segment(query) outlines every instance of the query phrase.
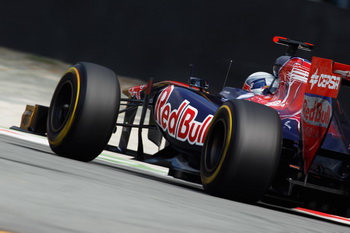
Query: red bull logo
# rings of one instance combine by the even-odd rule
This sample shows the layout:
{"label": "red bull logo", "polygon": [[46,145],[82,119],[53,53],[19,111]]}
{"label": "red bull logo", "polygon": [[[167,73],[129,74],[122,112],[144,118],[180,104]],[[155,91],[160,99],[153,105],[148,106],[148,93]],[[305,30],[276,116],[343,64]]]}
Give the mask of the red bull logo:
{"label": "red bull logo", "polygon": [[172,137],[176,139],[184,142],[186,141],[191,144],[203,145],[205,137],[209,124],[213,117],[213,115],[209,115],[201,122],[195,120],[199,111],[191,105],[189,101],[185,99],[179,106],[177,109],[173,109],[171,105],[168,100],[175,86],[169,86],[163,90],[157,100],[155,107],[155,119],[159,126]]}
{"label": "red bull logo", "polygon": [[331,117],[331,108],[332,110],[330,103],[326,100],[321,98],[308,96],[305,96],[304,98],[302,116],[303,118],[308,124],[316,126],[327,127]]}

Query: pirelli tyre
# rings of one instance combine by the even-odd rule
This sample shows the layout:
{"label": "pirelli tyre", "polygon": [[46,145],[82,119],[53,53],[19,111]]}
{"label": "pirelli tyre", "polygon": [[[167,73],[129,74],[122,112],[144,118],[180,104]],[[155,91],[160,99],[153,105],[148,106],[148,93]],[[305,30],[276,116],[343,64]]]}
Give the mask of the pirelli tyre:
{"label": "pirelli tyre", "polygon": [[278,166],[281,150],[281,143],[282,135],[281,122],[278,114],[275,110],[260,104],[244,100],[230,100],[221,106],[216,113],[209,127],[202,151],[200,172],[203,186],[206,191],[213,195],[240,201],[251,203],[257,202],[266,192],[269,187],[276,172]]}
{"label": "pirelli tyre", "polygon": [[47,124],[47,134],[49,143],[51,148],[57,155],[81,161],[91,161],[99,155],[107,144],[115,127],[116,121],[118,114],[120,102],[120,87],[118,79],[115,73],[109,69],[96,64],[81,62],[69,68],[58,84],[53,95],[49,109]]}

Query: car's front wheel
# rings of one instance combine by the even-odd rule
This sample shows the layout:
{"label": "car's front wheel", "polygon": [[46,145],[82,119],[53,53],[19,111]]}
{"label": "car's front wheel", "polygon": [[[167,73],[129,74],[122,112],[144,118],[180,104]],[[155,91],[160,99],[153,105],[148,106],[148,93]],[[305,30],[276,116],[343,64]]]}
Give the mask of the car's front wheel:
{"label": "car's front wheel", "polygon": [[202,151],[200,172],[203,186],[207,192],[213,195],[252,203],[258,201],[268,189],[275,174],[279,161],[281,150],[281,122],[278,114],[275,110],[260,104],[244,100],[230,100],[221,106],[216,113],[210,125]]}
{"label": "car's front wheel", "polygon": [[90,161],[97,157],[107,144],[115,127],[116,121],[118,115],[120,100],[120,88],[118,79],[115,73],[109,69],[102,66],[91,63],[85,63],[81,62],[71,67],[61,79],[56,88],[48,111],[47,130],[48,141],[52,150],[58,155],[81,161]]}

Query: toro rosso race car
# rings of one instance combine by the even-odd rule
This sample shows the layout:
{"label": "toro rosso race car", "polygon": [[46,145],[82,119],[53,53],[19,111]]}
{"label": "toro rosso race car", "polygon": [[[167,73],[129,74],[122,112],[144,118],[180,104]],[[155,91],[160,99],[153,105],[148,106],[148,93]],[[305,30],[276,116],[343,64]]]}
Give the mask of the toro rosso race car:
{"label": "toro rosso race car", "polygon": [[[167,167],[171,176],[193,182],[201,183],[205,191],[212,195],[249,203],[254,203],[260,200],[274,203],[303,206],[307,208],[350,217],[350,125],[337,98],[340,86],[350,84],[350,65],[341,64],[328,59],[313,57],[311,62],[295,55],[299,49],[310,51],[314,45],[281,37],[274,37],[273,42],[287,46],[287,51],[281,62],[275,66],[275,80],[278,84],[274,91],[269,85],[260,95],[244,89],[226,87],[219,93],[208,93],[208,82],[197,78],[190,78],[189,84],[173,81],[166,81],[155,83],[151,80],[146,84],[132,87],[122,91],[126,98],[121,98],[121,91],[116,74],[107,68],[95,64],[81,62],[71,67],[63,76],[56,88],[49,107],[35,106],[30,117],[23,117],[21,128],[35,133],[47,135],[50,147],[57,155],[81,161],[90,161],[96,158],[104,149],[133,156],[138,160]],[[159,151],[151,155],[144,153],[142,130],[147,130],[149,140],[159,147]],[[128,148],[132,128],[138,129],[138,149],[133,151]],[[121,134],[118,146],[108,145],[111,135],[119,129]],[[145,120],[147,111],[149,119]],[[116,121],[122,116],[123,120]]]}

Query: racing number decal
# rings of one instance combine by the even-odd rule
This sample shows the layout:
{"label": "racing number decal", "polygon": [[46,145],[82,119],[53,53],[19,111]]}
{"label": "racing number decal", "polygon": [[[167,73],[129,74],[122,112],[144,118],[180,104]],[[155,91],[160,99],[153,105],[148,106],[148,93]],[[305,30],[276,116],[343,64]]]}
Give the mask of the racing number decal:
{"label": "racing number decal", "polygon": [[184,142],[186,141],[190,144],[203,145],[205,137],[209,124],[213,117],[214,116],[210,114],[201,122],[195,120],[198,114],[198,111],[195,107],[191,106],[189,101],[185,99],[181,103],[177,109],[175,108],[173,109],[171,104],[168,100],[175,86],[171,85],[164,89],[159,96],[156,102],[155,107],[155,114],[154,118],[163,131],[168,133],[168,135],[180,141]]}
{"label": "racing number decal", "polygon": [[72,77],[76,79],[76,86],[77,84],[76,90],[76,94],[74,104],[74,106],[71,114],[69,114],[68,118],[63,128],[59,134],[54,139],[50,141],[51,144],[55,146],[59,145],[66,136],[68,133],[71,127],[73,122],[76,115],[76,110],[78,105],[80,93],[81,86],[80,77],[79,71],[74,67],[70,67],[66,73],[63,77],[71,73],[73,75]]}

